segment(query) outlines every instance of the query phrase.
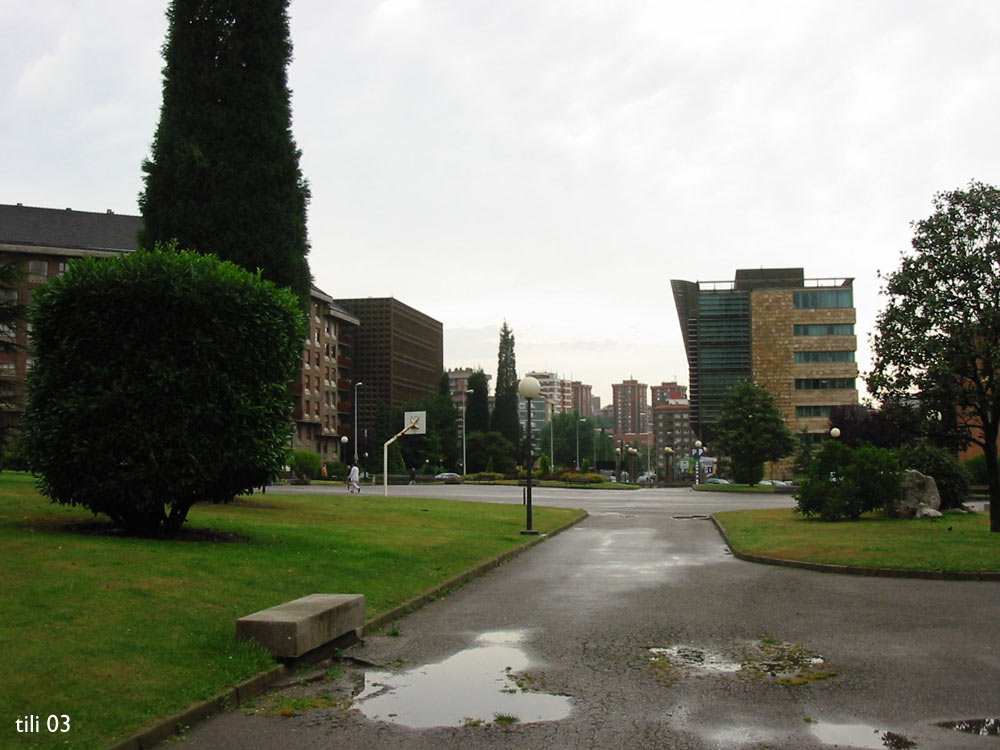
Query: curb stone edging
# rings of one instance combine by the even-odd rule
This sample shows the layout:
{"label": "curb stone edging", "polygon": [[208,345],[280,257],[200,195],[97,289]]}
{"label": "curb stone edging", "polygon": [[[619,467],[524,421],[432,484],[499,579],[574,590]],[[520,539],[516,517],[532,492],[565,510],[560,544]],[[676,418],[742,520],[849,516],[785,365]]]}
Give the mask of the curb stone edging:
{"label": "curb stone edging", "polygon": [[853,566],[818,563],[770,557],[739,552],[734,549],[721,522],[712,513],[711,520],[733,556],[743,561],[809,570],[818,572],[860,576],[958,581],[987,581],[1000,582],[1000,572],[958,572]]}
{"label": "curb stone edging", "polygon": [[[147,750],[224,710],[241,706],[248,701],[265,693],[291,670],[285,665],[279,665],[244,681],[205,701],[201,701],[182,712],[166,718],[149,728],[112,746],[108,750]],[[421,595],[370,619],[359,630],[361,634],[368,634],[377,630],[386,624],[422,607],[429,602],[505,563],[536,545],[572,527],[588,518],[589,514],[584,511],[582,515],[565,523],[547,534],[540,534],[526,542],[438,585]]]}

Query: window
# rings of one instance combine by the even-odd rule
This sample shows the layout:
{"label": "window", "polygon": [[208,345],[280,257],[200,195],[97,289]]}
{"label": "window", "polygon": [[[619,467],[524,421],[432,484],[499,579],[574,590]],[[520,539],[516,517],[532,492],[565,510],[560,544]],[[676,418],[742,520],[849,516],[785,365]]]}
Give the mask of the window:
{"label": "window", "polygon": [[849,308],[853,307],[852,290],[819,290],[797,291],[793,293],[794,309],[841,308]]}
{"label": "window", "polygon": [[809,406],[796,406],[796,417],[801,418],[827,418],[830,416],[831,406],[807,405]]}
{"label": "window", "polygon": [[793,360],[797,363],[820,363],[843,362],[855,362],[855,351],[795,351]]}
{"label": "window", "polygon": [[856,388],[856,383],[854,378],[803,378],[795,380],[795,386],[796,390],[830,390],[845,389],[852,390]]}
{"label": "window", "polygon": [[28,266],[28,271],[30,275],[37,275],[46,276],[48,272],[48,265],[47,261],[41,260],[30,260]]}
{"label": "window", "polygon": [[798,324],[794,326],[794,336],[814,336],[837,335],[854,335],[854,324]]}

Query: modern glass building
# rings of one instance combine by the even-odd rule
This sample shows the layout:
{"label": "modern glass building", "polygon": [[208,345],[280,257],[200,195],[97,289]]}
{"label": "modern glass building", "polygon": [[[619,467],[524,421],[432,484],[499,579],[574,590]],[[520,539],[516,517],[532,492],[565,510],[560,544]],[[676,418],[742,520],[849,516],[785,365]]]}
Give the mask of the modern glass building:
{"label": "modern glass building", "polygon": [[858,403],[855,322],[852,279],[806,279],[802,268],[737,270],[735,280],[702,282],[675,280],[671,282],[689,366],[692,429],[701,441],[711,442],[713,427],[730,388],[746,378],[769,388],[792,431],[812,433],[819,437],[827,431],[830,408]]}

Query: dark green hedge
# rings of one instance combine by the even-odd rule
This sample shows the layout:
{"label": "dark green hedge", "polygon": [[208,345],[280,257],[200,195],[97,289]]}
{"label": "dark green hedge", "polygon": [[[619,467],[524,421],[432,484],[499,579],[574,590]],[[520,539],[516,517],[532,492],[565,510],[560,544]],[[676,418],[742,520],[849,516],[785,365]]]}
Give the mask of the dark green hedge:
{"label": "dark green hedge", "polygon": [[223,502],[264,482],[284,464],[291,422],[290,384],[300,365],[305,323],[296,295],[230,263],[192,252],[159,248],[110,259],[85,259],[73,262],[65,274],[37,290],[30,310],[35,361],[28,380],[29,399],[22,444],[41,491],[57,503],[82,506],[112,518],[117,525],[138,532],[177,531],[192,504],[199,501]]}

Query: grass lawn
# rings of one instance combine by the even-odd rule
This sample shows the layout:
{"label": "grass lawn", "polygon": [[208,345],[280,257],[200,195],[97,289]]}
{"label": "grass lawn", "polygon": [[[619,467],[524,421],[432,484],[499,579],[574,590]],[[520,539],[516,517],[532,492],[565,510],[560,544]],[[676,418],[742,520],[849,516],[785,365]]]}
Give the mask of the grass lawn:
{"label": "grass lawn", "polygon": [[990,532],[988,514],[965,514],[948,511],[942,519],[885,520],[879,517],[866,517],[856,521],[827,522],[804,518],[789,508],[762,510],[721,512],[714,514],[725,529],[733,551],[782,559],[851,566],[956,572],[1000,571],[1000,534]]}
{"label": "grass lawn", "polygon": [[[110,525],[86,511],[51,504],[36,492],[31,476],[6,472],[0,475],[0,652],[4,668],[0,688],[0,748],[102,748],[124,739],[159,718],[174,714],[274,665],[265,652],[234,639],[236,618],[311,593],[365,593],[369,617],[406,601],[492,557],[524,544],[522,506],[441,500],[334,495],[255,495],[228,505],[195,505],[179,540],[157,540],[129,537],[109,531]],[[544,533],[580,515],[581,511],[535,507],[534,526]],[[25,715],[41,716],[41,733],[16,734],[14,720]],[[47,715],[68,715],[70,733],[49,735],[44,729]]]}

